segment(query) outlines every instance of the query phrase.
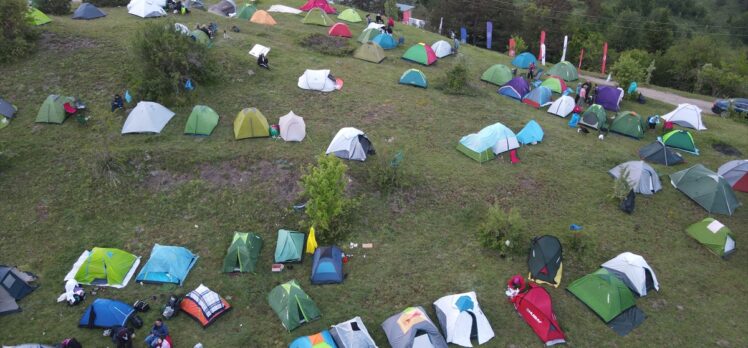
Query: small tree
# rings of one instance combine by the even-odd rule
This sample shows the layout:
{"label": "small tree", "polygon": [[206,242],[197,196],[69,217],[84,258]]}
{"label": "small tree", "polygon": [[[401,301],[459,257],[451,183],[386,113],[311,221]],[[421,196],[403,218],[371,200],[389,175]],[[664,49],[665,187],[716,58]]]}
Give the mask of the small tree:
{"label": "small tree", "polygon": [[345,192],[346,185],[345,178],[347,167],[340,159],[334,156],[320,155],[317,159],[317,165],[308,167],[300,182],[303,189],[302,196],[308,199],[306,206],[306,214],[309,220],[303,225],[315,227],[316,236],[322,243],[334,243],[344,239],[348,232],[345,225],[347,215],[356,204],[355,200],[346,197]]}
{"label": "small tree", "polygon": [[71,7],[71,0],[35,0],[34,2],[41,11],[47,14],[62,15],[66,15],[70,13]]}
{"label": "small tree", "polygon": [[612,199],[618,200],[619,202],[625,200],[632,188],[629,182],[629,172],[627,168],[623,168],[620,173],[620,176],[614,180],[613,191],[609,197]]}
{"label": "small tree", "polygon": [[497,204],[494,204],[489,207],[484,220],[479,226],[477,233],[479,242],[482,246],[499,252],[503,258],[509,254],[517,254],[525,250],[525,233],[527,232],[526,223],[522,218],[518,210],[512,209],[507,212]]}
{"label": "small tree", "polygon": [[28,6],[24,0],[2,0],[0,3],[0,26],[3,30],[0,34],[0,63],[11,62],[27,55],[35,49],[35,43],[39,36],[37,32],[30,22],[28,15]]}
{"label": "small tree", "polygon": [[[510,37],[515,40],[515,51],[517,54],[526,51],[528,47],[526,43],[522,37],[517,34],[514,34]],[[507,53],[510,49],[509,45],[507,46]]]}
{"label": "small tree", "polygon": [[469,84],[469,76],[470,74],[465,60],[461,56],[445,74],[442,78],[437,81],[436,87],[447,94],[460,95],[472,95],[476,94],[476,90]]}
{"label": "small tree", "polygon": [[620,87],[626,89],[633,82],[643,82],[646,75],[645,68],[642,67],[637,60],[630,55],[622,54],[618,59],[611,69],[614,77],[618,83]]}
{"label": "small tree", "polygon": [[399,10],[397,6],[395,5],[397,4],[396,0],[386,0],[384,3],[384,11],[386,16],[392,18],[396,21],[399,19]]}

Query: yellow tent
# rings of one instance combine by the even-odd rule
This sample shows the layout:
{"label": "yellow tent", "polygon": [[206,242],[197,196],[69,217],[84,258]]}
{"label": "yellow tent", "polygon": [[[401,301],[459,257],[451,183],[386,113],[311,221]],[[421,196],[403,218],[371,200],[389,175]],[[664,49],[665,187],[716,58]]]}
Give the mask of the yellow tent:
{"label": "yellow tent", "polygon": [[234,121],[234,127],[235,138],[236,140],[255,137],[268,137],[270,136],[268,123],[264,115],[260,111],[255,108],[245,108],[238,113]]}
{"label": "yellow tent", "polygon": [[266,25],[274,25],[277,23],[276,22],[269,13],[263,10],[257,10],[252,16],[250,19],[250,22]]}
{"label": "yellow tent", "polygon": [[314,227],[311,227],[310,230],[309,235],[307,239],[306,249],[306,253],[311,254],[313,254],[318,246],[316,239]]}

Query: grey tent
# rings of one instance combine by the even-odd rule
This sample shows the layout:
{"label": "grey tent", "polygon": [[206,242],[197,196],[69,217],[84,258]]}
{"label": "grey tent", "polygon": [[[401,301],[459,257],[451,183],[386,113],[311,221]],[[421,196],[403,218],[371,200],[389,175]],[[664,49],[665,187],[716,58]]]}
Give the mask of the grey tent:
{"label": "grey tent", "polygon": [[9,102],[1,98],[0,99],[0,115],[1,115],[7,118],[14,118],[17,111],[17,109]]}
{"label": "grey tent", "polygon": [[22,311],[15,301],[22,299],[37,288],[29,283],[36,281],[37,277],[33,274],[21,271],[14,267],[0,265],[0,315]]}
{"label": "grey tent", "polygon": [[208,11],[219,15],[228,17],[232,13],[236,13],[236,7],[235,3],[231,0],[223,0],[218,3],[214,5],[209,7]]}
{"label": "grey tent", "polygon": [[106,14],[98,8],[90,3],[82,3],[74,13],[72,17],[74,19],[82,19],[87,20],[94,19],[107,16]]}
{"label": "grey tent", "polygon": [[679,164],[684,162],[684,160],[680,153],[674,151],[658,140],[643,147],[639,151],[639,157],[643,160],[668,166]]}
{"label": "grey tent", "polygon": [[342,348],[378,348],[371,337],[361,318],[358,316],[350,320],[334,325],[330,328],[330,332],[337,345]]}
{"label": "grey tent", "polygon": [[627,180],[634,192],[649,195],[653,194],[662,189],[661,183],[656,171],[650,166],[643,161],[630,161],[621,164],[609,170],[609,174],[615,178],[619,178],[625,170],[628,174]]}
{"label": "grey tent", "polygon": [[440,333],[438,329],[428,316],[426,312],[421,306],[406,308],[405,310],[390,317],[382,323],[382,327],[392,348],[410,348],[414,347],[423,348],[448,348],[445,338]]}

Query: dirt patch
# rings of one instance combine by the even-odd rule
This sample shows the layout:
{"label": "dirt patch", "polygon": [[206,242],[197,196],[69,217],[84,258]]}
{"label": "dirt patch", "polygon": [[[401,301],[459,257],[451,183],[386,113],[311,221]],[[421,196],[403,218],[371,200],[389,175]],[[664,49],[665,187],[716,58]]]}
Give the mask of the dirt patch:
{"label": "dirt patch", "polygon": [[543,185],[539,182],[533,178],[523,174],[522,174],[517,177],[516,189],[512,191],[516,191],[522,193],[528,193],[537,192],[543,189]]}
{"label": "dirt patch", "polygon": [[728,144],[720,142],[717,142],[712,144],[712,148],[717,151],[725,155],[738,157],[742,156],[742,152],[740,151],[736,148]]}
{"label": "dirt patch", "polygon": [[95,40],[83,37],[76,36],[62,37],[50,32],[44,32],[39,42],[41,50],[50,50],[59,53],[72,53],[84,48],[94,48],[99,46]]}
{"label": "dirt patch", "polygon": [[180,173],[174,173],[164,170],[154,170],[149,172],[149,174],[144,181],[144,186],[151,191],[169,191],[186,182],[192,179],[191,175]]}
{"label": "dirt patch", "polygon": [[362,122],[367,125],[370,124],[378,123],[387,119],[392,119],[392,117],[396,115],[395,107],[390,104],[383,104],[372,108],[369,108],[362,113]]}

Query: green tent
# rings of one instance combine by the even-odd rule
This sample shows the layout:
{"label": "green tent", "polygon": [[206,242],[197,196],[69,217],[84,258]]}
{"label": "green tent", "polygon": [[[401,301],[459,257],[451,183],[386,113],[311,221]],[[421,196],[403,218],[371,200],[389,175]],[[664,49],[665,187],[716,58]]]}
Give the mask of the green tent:
{"label": "green tent", "polygon": [[236,140],[255,137],[268,137],[270,136],[268,123],[264,115],[260,111],[255,108],[245,108],[238,113],[234,121],[234,132]]}
{"label": "green tent", "polygon": [[301,262],[302,260],[305,243],[305,234],[301,232],[285,230],[286,229],[279,229],[274,259],[276,263],[284,263]]}
{"label": "green tent", "polygon": [[698,155],[699,151],[696,147],[694,140],[690,132],[683,130],[674,130],[667,133],[662,137],[662,141],[666,146],[679,149]]}
{"label": "green tent", "polygon": [[64,103],[74,103],[74,98],[70,97],[65,97],[57,95],[49,95],[43,103],[37,115],[35,122],[42,123],[51,123],[62,124],[67,116],[64,108]]}
{"label": "green tent", "polygon": [[219,115],[210,107],[202,105],[194,106],[185,126],[184,134],[197,135],[210,135],[219,122]]}
{"label": "green tent", "polygon": [[310,322],[321,317],[321,313],[314,302],[300,287],[296,279],[280,285],[272,289],[268,297],[268,302],[272,309],[277,314],[283,325],[288,331],[292,331],[306,322]]}
{"label": "green tent", "polygon": [[257,9],[255,5],[253,3],[252,5],[248,4],[243,4],[237,11],[236,17],[242,19],[249,20],[256,11]]}
{"label": "green tent", "polygon": [[481,80],[500,86],[504,85],[506,83],[513,78],[513,75],[511,69],[505,65],[501,64],[496,64],[487,69],[481,76]]}
{"label": "green tent", "polygon": [[578,75],[577,70],[570,62],[566,61],[561,61],[548,70],[548,74],[561,77],[565,81],[569,82],[570,81],[574,81],[578,79]]}
{"label": "green tent", "polygon": [[378,35],[382,33],[382,31],[378,29],[372,28],[368,28],[370,29],[365,29],[359,36],[357,40],[358,42],[362,43],[362,44],[370,41]]}
{"label": "green tent", "polygon": [[331,26],[335,23],[321,8],[315,7],[309,11],[305,17],[302,21],[302,23],[307,24],[311,24],[325,26]]}
{"label": "green tent", "polygon": [[362,21],[361,17],[356,10],[350,8],[343,11],[338,15],[338,19],[349,22],[353,23],[357,23]]}
{"label": "green tent", "polygon": [[595,129],[599,130],[603,130],[607,129],[607,115],[605,110],[602,106],[597,104],[592,104],[582,115],[579,124]]}
{"label": "green tent", "polygon": [[697,164],[687,169],[671,174],[670,177],[672,185],[704,208],[708,212],[728,215],[732,215],[736,208],[741,205],[729,183],[723,177],[700,164]]}
{"label": "green tent", "polygon": [[646,122],[641,116],[634,112],[629,111],[625,111],[618,114],[615,119],[611,122],[610,131],[639,139],[644,138],[644,130],[646,126]]}
{"label": "green tent", "polygon": [[634,295],[624,282],[606,269],[602,268],[595,272],[587,275],[573,282],[567,289],[570,292],[597,314],[605,323],[609,323],[620,314],[629,308],[635,306],[635,300]]}
{"label": "green tent", "polygon": [[101,248],[95,247],[90,253],[78,270],[75,275],[75,280],[82,284],[111,285],[121,285],[125,283],[128,274],[133,267],[137,267],[138,258],[134,255],[119,249],[111,248]]}
{"label": "green tent", "polygon": [[195,41],[199,43],[210,47],[211,43],[212,43],[210,37],[204,31],[197,29],[198,30],[193,30],[190,34],[190,35]]}
{"label": "green tent", "polygon": [[688,234],[709,249],[713,253],[724,258],[735,251],[735,242],[734,237],[730,229],[718,221],[712,218],[705,218],[705,219],[690,226],[686,230]]}
{"label": "green tent", "polygon": [[235,232],[232,242],[224,259],[223,272],[227,273],[238,272],[249,272],[254,273],[261,249],[263,245],[262,237],[254,233]]}
{"label": "green tent", "polygon": [[377,44],[373,42],[366,42],[359,47],[354,53],[354,58],[355,58],[375,63],[379,63],[386,58],[383,48]]}
{"label": "green tent", "polygon": [[30,7],[28,16],[29,16],[32,24],[36,26],[46,24],[51,22],[51,19],[45,14],[36,8],[32,7]]}

